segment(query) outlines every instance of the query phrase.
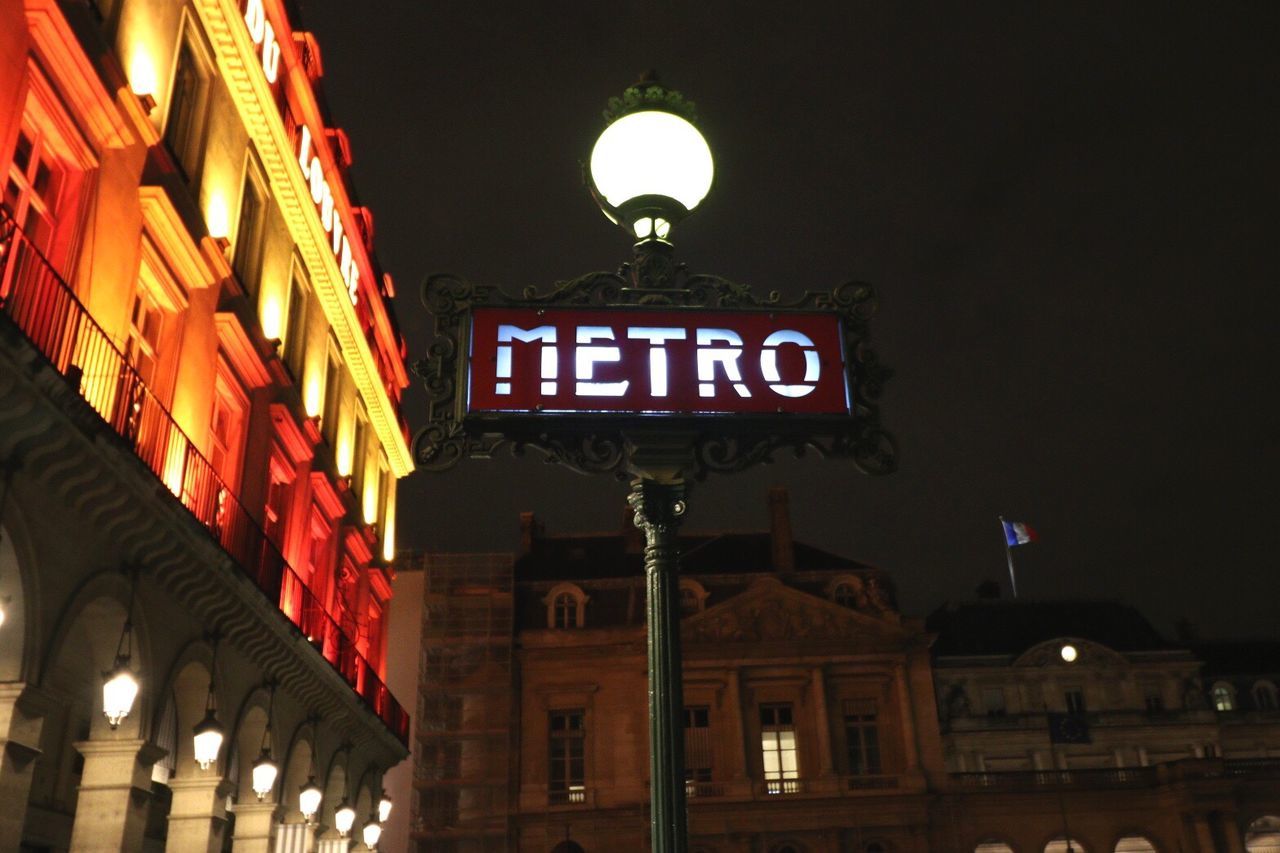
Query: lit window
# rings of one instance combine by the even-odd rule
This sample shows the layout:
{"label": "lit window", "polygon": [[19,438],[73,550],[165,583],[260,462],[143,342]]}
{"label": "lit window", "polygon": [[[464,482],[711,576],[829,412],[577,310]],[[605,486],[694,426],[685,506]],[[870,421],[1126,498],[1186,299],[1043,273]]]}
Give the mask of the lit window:
{"label": "lit window", "polygon": [[326,373],[324,394],[325,398],[322,422],[322,433],[331,447],[336,446],[337,431],[343,388],[342,364],[339,357],[336,343],[331,341]]}
{"label": "lit window", "polygon": [[1275,685],[1268,681],[1259,681],[1253,686],[1252,691],[1255,706],[1258,710],[1269,711],[1277,710],[1277,689]]}
{"label": "lit window", "polygon": [[129,362],[146,386],[153,388],[157,379],[156,368],[159,356],[161,330],[163,319],[161,312],[153,296],[141,286],[135,295],[130,317],[130,323],[126,345],[126,355]]}
{"label": "lit window", "polygon": [[260,285],[264,244],[267,201],[259,179],[254,176],[252,167],[247,166],[242,191],[233,260],[233,268],[241,284],[247,293],[256,295]]}
{"label": "lit window", "polygon": [[844,705],[844,722],[847,752],[848,772],[855,776],[878,775],[882,772],[880,748],[878,734],[877,706],[874,700],[845,700]]}
{"label": "lit window", "polygon": [[712,781],[712,749],[709,728],[709,707],[689,707],[684,709],[684,740],[686,791],[692,795],[697,795],[697,783],[707,783]]}
{"label": "lit window", "polygon": [[762,754],[766,794],[796,793],[800,791],[797,743],[792,717],[792,706],[788,704],[772,704],[760,706]]}
{"label": "lit window", "polygon": [[189,181],[194,181],[198,172],[202,152],[205,107],[207,99],[207,75],[192,43],[184,37],[180,42],[164,138],[178,166]]}
{"label": "lit window", "polygon": [[302,381],[306,357],[308,292],[297,268],[291,280],[288,309],[288,321],[285,329],[284,350],[284,359],[296,382]]}
{"label": "lit window", "polygon": [[247,397],[225,367],[220,365],[215,381],[215,390],[210,428],[210,462],[217,475],[228,488],[235,492],[239,483],[241,451],[243,441],[245,413],[248,407]]}
{"label": "lit window", "polygon": [[549,780],[548,784],[549,800],[552,804],[573,804],[585,802],[585,734],[584,713],[582,709],[568,710],[554,710],[549,713]]}
{"label": "lit window", "polygon": [[1215,710],[1225,712],[1235,711],[1235,692],[1233,688],[1225,682],[1216,682],[1212,689],[1212,699]]}

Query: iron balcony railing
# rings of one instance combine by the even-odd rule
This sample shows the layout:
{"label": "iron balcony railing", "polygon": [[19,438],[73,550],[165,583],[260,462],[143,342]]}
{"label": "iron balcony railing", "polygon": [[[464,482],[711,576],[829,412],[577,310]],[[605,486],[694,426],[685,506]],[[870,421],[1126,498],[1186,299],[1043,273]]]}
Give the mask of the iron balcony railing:
{"label": "iron balcony railing", "polygon": [[78,392],[265,594],[308,639],[402,743],[408,744],[408,716],[350,637],[328,613],[281,554],[279,550],[147,386],[126,357],[94,319],[49,262],[18,227],[7,209],[0,205],[0,309]]}

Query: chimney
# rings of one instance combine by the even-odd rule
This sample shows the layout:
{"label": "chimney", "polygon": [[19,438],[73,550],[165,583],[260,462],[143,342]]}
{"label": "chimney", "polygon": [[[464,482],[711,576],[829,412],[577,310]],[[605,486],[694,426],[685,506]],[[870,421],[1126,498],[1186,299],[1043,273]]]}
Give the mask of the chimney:
{"label": "chimney", "polygon": [[775,486],[770,488],[768,498],[770,517],[771,550],[772,566],[773,570],[780,573],[792,572],[795,568],[794,547],[789,509],[789,494],[786,487]]}
{"label": "chimney", "polygon": [[534,540],[542,535],[541,526],[536,520],[533,512],[521,512],[520,517],[521,538],[520,551],[521,556],[531,553]]}

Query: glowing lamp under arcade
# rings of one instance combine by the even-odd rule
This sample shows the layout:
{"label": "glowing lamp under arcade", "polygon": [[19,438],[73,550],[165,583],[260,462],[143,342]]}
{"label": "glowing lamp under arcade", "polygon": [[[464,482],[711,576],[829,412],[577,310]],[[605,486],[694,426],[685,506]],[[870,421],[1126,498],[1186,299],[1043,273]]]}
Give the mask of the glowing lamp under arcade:
{"label": "glowing lamp under arcade", "polygon": [[378,819],[380,823],[385,823],[388,819],[392,809],[392,800],[387,794],[383,793],[378,804]]}
{"label": "glowing lamp under arcade", "polygon": [[139,690],[139,684],[126,659],[117,658],[115,667],[104,675],[103,694],[103,710],[111,728],[115,729],[130,712]]}
{"label": "glowing lamp under arcade", "polygon": [[322,792],[315,779],[312,775],[299,792],[298,802],[300,812],[309,821],[313,818],[319,808],[322,798]]}
{"label": "glowing lamp under arcade", "polygon": [[334,812],[334,822],[335,828],[344,839],[350,831],[355,819],[355,811],[345,798]]}
{"label": "glowing lamp under arcade", "polygon": [[260,802],[272,791],[278,771],[278,767],[272,759],[268,750],[264,749],[262,753],[254,763],[251,773],[251,782],[253,790]]}
{"label": "glowing lamp under arcade", "polygon": [[203,720],[194,727],[194,757],[201,769],[206,770],[217,761],[224,738],[224,729],[217,719],[214,710],[209,710]]}
{"label": "glowing lamp under arcade", "polygon": [[362,830],[362,838],[365,845],[371,849],[375,848],[380,838],[382,832],[382,828],[375,815],[371,815],[369,822],[365,824]]}

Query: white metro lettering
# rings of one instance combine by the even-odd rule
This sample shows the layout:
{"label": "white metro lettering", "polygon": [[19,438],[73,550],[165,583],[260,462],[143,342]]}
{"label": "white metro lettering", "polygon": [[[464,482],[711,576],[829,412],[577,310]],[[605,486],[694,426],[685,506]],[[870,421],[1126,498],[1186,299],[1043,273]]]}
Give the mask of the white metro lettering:
{"label": "white metro lettering", "polygon": [[528,330],[512,325],[504,324],[498,326],[497,337],[499,343],[496,354],[495,377],[499,380],[495,384],[495,393],[501,395],[511,395],[512,355],[511,341],[529,343],[540,341],[544,343],[541,353],[541,394],[550,396],[556,393],[557,364],[556,331],[553,326],[542,326]]}
{"label": "white metro lettering", "polygon": [[[696,329],[697,357],[697,370],[699,383],[699,396],[706,398],[715,397],[715,364],[720,363],[723,367],[725,376],[733,383],[733,388],[741,398],[752,396],[743,379],[737,362],[743,351],[743,342],[741,336],[732,330],[719,328]],[[729,345],[721,347],[712,346],[718,342]]]}
{"label": "white metro lettering", "polygon": [[[820,358],[813,341],[807,336],[795,330],[780,330],[771,334],[764,340],[760,358],[761,371],[771,390],[783,396],[794,398],[802,397],[812,392],[816,387],[821,371]],[[789,343],[802,347],[805,360],[805,370],[803,384],[782,384],[777,355],[778,347]]]}
{"label": "white metro lettering", "polygon": [[619,362],[621,358],[620,348],[615,346],[581,346],[599,339],[614,340],[614,333],[611,328],[604,326],[581,326],[577,328],[576,341],[579,345],[576,352],[576,395],[581,396],[595,396],[616,397],[624,395],[629,384],[628,380],[617,382],[605,382],[583,381],[592,379],[594,374],[594,364],[602,362]]}
{"label": "white metro lettering", "polygon": [[653,397],[666,397],[668,392],[668,380],[666,342],[672,340],[685,340],[686,330],[678,328],[644,327],[632,327],[627,330],[627,338],[632,339],[648,340],[651,345],[649,353],[650,377],[650,391]]}

